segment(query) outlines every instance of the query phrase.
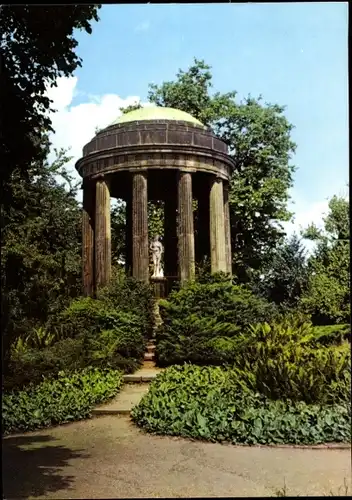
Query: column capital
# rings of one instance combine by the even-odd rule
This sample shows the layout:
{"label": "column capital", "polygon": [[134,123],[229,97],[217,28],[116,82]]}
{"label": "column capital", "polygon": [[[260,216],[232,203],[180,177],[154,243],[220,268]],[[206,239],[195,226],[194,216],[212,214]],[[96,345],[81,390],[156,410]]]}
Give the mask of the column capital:
{"label": "column capital", "polygon": [[197,169],[193,167],[185,168],[187,167],[180,167],[182,168],[178,168],[177,171],[179,175],[184,174],[192,174],[197,172]]}
{"label": "column capital", "polygon": [[140,173],[142,175],[147,176],[148,172],[148,167],[144,167],[140,166],[141,167],[130,168],[129,171],[131,174],[135,174]]}
{"label": "column capital", "polygon": [[224,182],[224,179],[220,176],[216,174],[211,174],[211,180],[214,182]]}

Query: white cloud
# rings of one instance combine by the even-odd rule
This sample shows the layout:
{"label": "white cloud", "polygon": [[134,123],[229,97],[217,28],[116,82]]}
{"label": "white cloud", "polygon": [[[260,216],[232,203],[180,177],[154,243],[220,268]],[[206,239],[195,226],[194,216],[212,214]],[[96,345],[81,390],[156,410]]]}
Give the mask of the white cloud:
{"label": "white cloud", "polygon": [[309,224],[314,223],[318,228],[323,229],[323,219],[328,211],[328,200],[324,200],[317,202],[304,202],[296,203],[289,208],[294,214],[293,221],[285,223],[285,228],[288,235],[298,232],[302,229],[306,228]]}
{"label": "white cloud", "polygon": [[[308,227],[313,222],[319,229],[323,229],[324,225],[323,219],[328,212],[328,206],[329,200],[326,200],[309,202],[301,200],[293,195],[292,196],[293,200],[288,209],[295,214],[291,222],[282,223],[288,237],[295,233],[300,237],[300,231]],[[316,245],[315,243],[308,240],[302,240],[309,254],[313,251]]]}
{"label": "white cloud", "polygon": [[[336,195],[347,200],[349,199],[348,187],[347,185],[341,186],[338,192],[333,192],[328,198],[317,201],[309,201],[302,199],[295,189],[291,189],[291,198],[292,200],[289,206],[289,210],[294,213],[293,221],[284,223],[282,224],[288,236],[290,236],[295,232],[300,236],[301,229],[305,229],[313,222],[317,228],[323,230],[324,228],[324,219],[327,215],[329,211],[329,202],[332,196]],[[308,240],[303,240],[309,254],[313,251],[317,244]]]}
{"label": "white cloud", "polygon": [[149,20],[147,20],[142,22],[135,27],[135,32],[144,32],[149,30],[151,24]]}
{"label": "white cloud", "polygon": [[[56,87],[49,88],[47,92],[48,97],[53,100],[52,108],[57,112],[49,114],[55,134],[51,134],[52,149],[58,149],[62,148],[69,149],[68,155],[74,157],[68,166],[79,180],[79,176],[74,167],[75,163],[82,155],[83,146],[87,143],[94,137],[96,128],[104,128],[121,115],[120,107],[121,108],[140,102],[139,96],[130,96],[123,98],[116,94],[107,94],[100,96],[88,95],[82,92],[77,91],[77,85],[78,81],[77,77],[61,78],[58,79]],[[85,95],[86,101],[76,105],[72,105],[72,100],[77,95]],[[53,151],[50,155],[49,160],[55,159]]]}

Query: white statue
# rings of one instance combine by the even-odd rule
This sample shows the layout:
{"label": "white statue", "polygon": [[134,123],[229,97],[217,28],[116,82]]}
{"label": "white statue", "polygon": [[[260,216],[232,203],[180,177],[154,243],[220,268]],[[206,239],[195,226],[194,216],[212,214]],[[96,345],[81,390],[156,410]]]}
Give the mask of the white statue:
{"label": "white statue", "polygon": [[161,264],[161,258],[163,251],[163,246],[159,239],[159,235],[156,235],[150,245],[150,248],[152,252],[152,257],[154,269],[153,268],[153,273],[152,277],[157,278],[164,277],[163,270]]}

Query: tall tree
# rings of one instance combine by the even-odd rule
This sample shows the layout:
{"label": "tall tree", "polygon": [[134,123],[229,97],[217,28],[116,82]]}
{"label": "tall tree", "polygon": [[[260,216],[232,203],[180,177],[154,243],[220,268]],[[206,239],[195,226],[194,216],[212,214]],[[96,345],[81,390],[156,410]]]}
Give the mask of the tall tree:
{"label": "tall tree", "polygon": [[316,243],[316,249],[309,261],[310,273],[309,287],[302,299],[302,306],[312,315],[314,323],[325,324],[350,321],[350,236],[349,201],[341,197],[335,196],[329,201],[329,211],[324,220],[324,230],[319,230],[313,223],[302,233],[304,237]]}
{"label": "tall tree", "polygon": [[10,206],[7,214],[8,222],[2,233],[1,284],[2,293],[1,298],[3,328],[2,332],[5,355],[14,337],[27,333],[35,326],[45,323],[49,316],[60,310],[67,301],[81,292],[81,210],[76,199],[78,187],[73,181],[65,166],[69,159],[63,151],[58,151],[56,160],[50,165],[47,161],[34,163],[27,172],[29,180],[24,181],[21,175],[11,177],[15,208]]}
{"label": "tall tree", "polygon": [[[2,260],[1,265],[2,297],[1,326],[5,352],[13,333],[24,317],[21,312],[18,316],[13,312],[24,308],[30,314],[29,306],[38,308],[25,291],[32,283],[30,277],[33,270],[40,268],[43,262],[35,257],[37,245],[45,245],[46,235],[40,216],[41,211],[38,207],[38,203],[45,207],[48,198],[55,204],[53,198],[43,197],[39,202],[33,191],[45,177],[42,169],[45,164],[48,150],[47,133],[52,130],[49,113],[51,102],[45,93],[48,87],[57,85],[57,78],[61,76],[70,76],[82,62],[75,52],[78,43],[75,37],[75,30],[91,31],[91,22],[98,19],[97,12],[100,6],[78,5],[59,6],[5,5],[0,7],[0,39],[1,151],[2,155],[1,162],[2,195],[1,200],[1,234]],[[57,223],[65,221],[68,216],[56,212]],[[64,224],[57,234],[59,238],[68,230]],[[37,297],[37,304],[40,304],[40,285],[33,297]],[[37,213],[38,225],[34,224],[30,213]],[[40,275],[44,281],[48,275],[55,275],[54,270]],[[44,240],[35,244],[35,233]],[[53,219],[44,222],[50,227]],[[23,304],[15,308],[14,302]],[[29,298],[26,306],[25,302],[24,297]],[[56,259],[52,266],[57,267]],[[45,251],[39,253],[43,256]]]}
{"label": "tall tree", "polygon": [[[53,6],[17,5],[3,5],[0,11],[0,40],[2,116],[2,178],[5,182],[4,188],[8,187],[7,182],[16,169],[25,174],[31,162],[44,159],[41,144],[42,132],[51,131],[51,121],[47,112],[50,108],[51,102],[45,93],[48,86],[56,86],[58,76],[70,76],[82,62],[75,51],[78,44],[74,31],[81,30],[91,33],[91,21],[98,20],[97,12],[100,6],[80,5]],[[4,195],[12,196],[6,189]]]}
{"label": "tall tree", "polygon": [[159,106],[173,107],[188,112],[208,126],[222,139],[228,144],[229,150],[235,161],[235,168],[231,180],[230,202],[233,263],[233,268],[240,281],[245,282],[258,273],[285,234],[279,222],[289,220],[291,216],[287,209],[288,190],[292,185],[292,175],[295,167],[290,164],[290,159],[295,150],[295,146],[290,137],[292,126],[283,115],[285,107],[274,104],[263,103],[261,97],[255,99],[250,96],[240,102],[236,102],[236,92],[220,93],[211,93],[212,83],[211,68],[204,61],[195,59],[193,65],[186,71],[178,71],[175,81],[164,82],[160,85],[150,85],[149,100]]}
{"label": "tall tree", "polygon": [[296,234],[294,234],[282,244],[278,246],[273,253],[272,259],[268,263],[263,271],[263,275],[260,281],[256,280],[255,285],[256,289],[269,300],[274,302],[279,305],[289,308],[295,308],[299,302],[308,285],[308,270],[306,258],[306,252],[302,242]]}

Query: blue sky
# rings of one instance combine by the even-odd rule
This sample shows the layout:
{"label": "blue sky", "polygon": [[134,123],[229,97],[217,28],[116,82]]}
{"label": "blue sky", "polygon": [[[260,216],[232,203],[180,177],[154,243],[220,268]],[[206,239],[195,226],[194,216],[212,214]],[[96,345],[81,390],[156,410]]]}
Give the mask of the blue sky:
{"label": "blue sky", "polygon": [[329,3],[230,4],[104,5],[100,11],[100,22],[94,23],[92,35],[78,34],[78,53],[83,59],[83,67],[77,70],[73,97],[66,110],[73,111],[88,102],[101,100],[103,95],[117,95],[122,99],[137,95],[143,101],[147,99],[148,84],[172,80],[179,68],[186,70],[196,56],[212,66],[214,90],[223,92],[237,90],[239,98],[250,94],[255,97],[261,93],[265,101],[287,106],[285,115],[295,126],[293,137],[298,149],[293,161],[298,168],[292,193],[301,220],[326,206],[326,198],[340,193],[348,181],[348,120],[347,3]]}

